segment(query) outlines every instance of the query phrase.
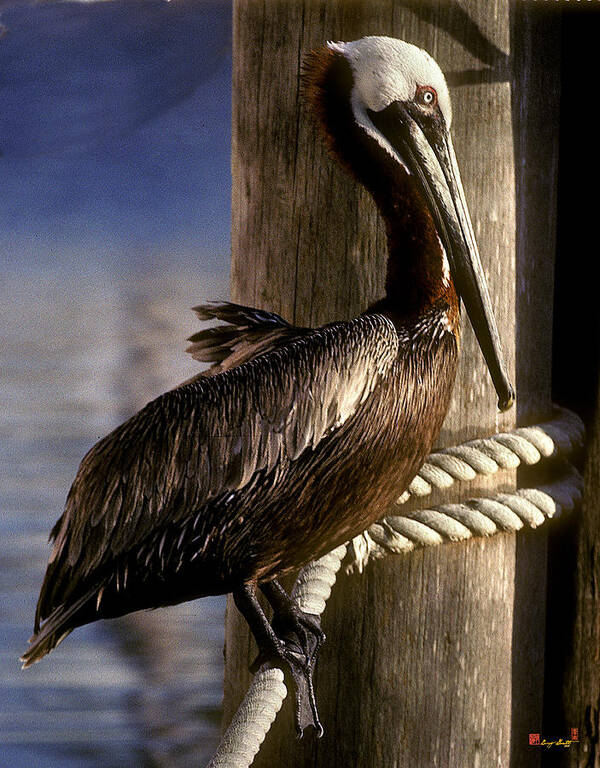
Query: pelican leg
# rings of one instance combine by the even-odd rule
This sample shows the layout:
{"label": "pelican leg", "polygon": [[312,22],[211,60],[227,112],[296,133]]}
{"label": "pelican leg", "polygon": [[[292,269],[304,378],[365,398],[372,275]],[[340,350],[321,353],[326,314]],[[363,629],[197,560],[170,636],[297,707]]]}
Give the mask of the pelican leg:
{"label": "pelican leg", "polygon": [[302,611],[298,605],[277,580],[273,580],[260,585],[261,590],[267,598],[273,609],[274,613],[273,625],[279,636],[287,634],[293,631],[296,635],[307,658],[315,658],[318,651],[327,638],[322,629],[319,616]]}
{"label": "pelican leg", "polygon": [[313,726],[320,738],[324,732],[318,715],[313,684],[313,674],[315,661],[314,652],[309,656],[304,651],[295,632],[280,635],[269,623],[256,596],[256,587],[254,583],[247,583],[233,593],[235,604],[247,621],[259,647],[259,655],[250,669],[254,672],[264,663],[271,661],[285,662],[284,672],[288,671],[294,683],[296,728],[298,736],[302,737],[304,730],[309,726]]}

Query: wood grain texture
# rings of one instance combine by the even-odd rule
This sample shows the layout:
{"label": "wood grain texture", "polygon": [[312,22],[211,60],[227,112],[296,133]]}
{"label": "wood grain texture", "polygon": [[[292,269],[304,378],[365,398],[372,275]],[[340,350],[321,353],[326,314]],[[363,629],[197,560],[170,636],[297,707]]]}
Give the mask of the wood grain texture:
{"label": "wood grain texture", "polygon": [[[514,318],[528,325],[527,350],[532,368],[549,357],[551,312],[543,320],[526,315],[534,275],[526,265],[532,237],[520,249],[516,221],[527,226],[543,212],[551,221],[553,171],[548,171],[527,201],[527,216],[515,208],[521,175],[514,170],[520,146],[513,133],[516,100],[511,84],[512,48],[531,45],[531,28],[515,29],[512,5],[506,1],[449,3],[377,2],[266,2],[238,0],[234,5],[232,299],[276,311],[293,322],[315,324],[353,316],[382,294],[386,256],[384,232],[372,202],[327,155],[300,97],[299,70],[302,53],[330,39],[352,40],[370,33],[400,37],[427,49],[449,75],[454,115],[453,138],[509,367],[514,371],[518,339]],[[544,600],[525,604],[515,592],[516,579],[538,594],[544,594],[545,543],[543,538],[500,535],[491,540],[449,545],[371,564],[363,576],[340,577],[323,619],[328,638],[316,673],[317,695],[326,737],[296,741],[287,701],[254,766],[456,766],[535,765],[536,758],[515,743],[514,724],[541,720]],[[494,390],[470,328],[466,327],[454,398],[438,443],[444,446],[514,426],[516,413],[497,414]],[[249,683],[248,664],[256,652],[244,624],[230,602],[226,622],[225,724],[231,718]],[[446,501],[490,487],[514,488],[515,478],[509,472],[500,478],[465,485],[446,497]],[[547,399],[549,375],[545,367],[530,378]],[[545,238],[541,247],[538,269],[550,270],[552,249]],[[536,394],[532,390],[518,413],[526,421]],[[528,652],[515,651],[524,638]]]}

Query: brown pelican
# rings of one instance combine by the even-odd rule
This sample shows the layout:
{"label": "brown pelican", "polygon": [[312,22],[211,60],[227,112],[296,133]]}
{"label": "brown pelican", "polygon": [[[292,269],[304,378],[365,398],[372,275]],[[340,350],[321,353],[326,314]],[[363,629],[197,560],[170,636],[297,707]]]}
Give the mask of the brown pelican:
{"label": "brown pelican", "polygon": [[[90,621],[231,591],[257,641],[262,657],[285,660],[296,683],[298,729],[310,724],[320,729],[312,688],[312,671],[323,636],[317,618],[301,613],[280,585],[277,579],[365,530],[405,489],[432,447],[446,413],[455,375],[459,345],[459,294],[466,307],[497,391],[501,410],[511,406],[514,395],[505,371],[496,328],[450,137],[451,111],[448,88],[438,65],[427,53],[408,43],[385,37],[367,37],[351,43],[332,43],[308,56],[304,75],[307,97],[333,154],[371,193],[386,224],[389,253],[385,296],[358,318],[313,329],[294,327],[275,314],[231,304],[198,307],[200,319],[217,318],[226,324],[195,334],[189,351],[200,360],[213,362],[213,368],[156,399],[93,447],[83,459],[61,516],[50,533],[54,544],[37,606],[34,634],[23,660],[26,667],[52,650],[73,629]],[[274,608],[274,624],[269,623],[256,597],[259,587]]]}

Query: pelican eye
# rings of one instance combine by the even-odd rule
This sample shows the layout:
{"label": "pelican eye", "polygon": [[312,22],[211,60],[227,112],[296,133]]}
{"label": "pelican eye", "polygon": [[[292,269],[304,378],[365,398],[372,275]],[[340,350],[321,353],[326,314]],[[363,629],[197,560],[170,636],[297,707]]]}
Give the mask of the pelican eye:
{"label": "pelican eye", "polygon": [[415,97],[415,101],[420,104],[427,107],[435,107],[437,104],[437,94],[434,88],[430,86],[418,86]]}

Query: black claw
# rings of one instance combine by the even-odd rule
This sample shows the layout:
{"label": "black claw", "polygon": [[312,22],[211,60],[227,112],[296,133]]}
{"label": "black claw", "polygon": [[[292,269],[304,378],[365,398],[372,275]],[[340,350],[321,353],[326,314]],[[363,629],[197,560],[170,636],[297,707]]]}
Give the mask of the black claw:
{"label": "black claw", "polygon": [[297,737],[302,738],[306,729],[311,726],[315,729],[316,735],[319,739],[323,734],[323,728],[318,713],[314,691],[312,677],[312,670],[299,675],[292,669],[291,674],[294,680],[295,700],[295,721]]}
{"label": "black claw", "polygon": [[313,675],[316,662],[317,651],[321,643],[319,639],[313,635],[308,635],[308,646],[301,642],[297,635],[293,632],[286,632],[285,636],[280,639],[280,645],[276,650],[270,649],[262,649],[250,668],[251,672],[255,673],[266,662],[279,662],[283,668],[284,673],[288,679],[288,688],[291,677],[295,698],[295,723],[298,738],[302,738],[305,730],[311,726],[315,729],[317,737],[321,737],[323,733],[323,728],[319,718],[313,684]]}
{"label": "black claw", "polygon": [[326,638],[321,628],[319,616],[304,613],[274,579],[261,587],[274,609],[275,619],[270,625],[256,597],[256,586],[254,582],[245,583],[233,593],[236,604],[247,620],[259,647],[259,655],[249,669],[254,673],[266,662],[282,662],[284,673],[292,678],[295,697],[295,720],[298,737],[302,737],[305,729],[311,725],[319,738],[324,734],[318,714],[313,683],[313,676],[318,650]]}
{"label": "black claw", "polygon": [[292,613],[284,615],[276,614],[273,621],[273,627],[278,637],[299,647],[304,655],[311,659],[315,657],[318,651],[325,641],[326,637],[321,627],[319,616],[303,613],[299,608]]}
{"label": "black claw", "polygon": [[290,643],[285,645],[282,654],[282,659],[286,661],[284,673],[292,678],[295,697],[295,724],[298,738],[302,738],[305,730],[311,726],[315,729],[316,733],[319,738],[323,735],[323,728],[319,718],[313,684],[313,674],[316,661],[314,657],[306,657],[298,645]]}
{"label": "black claw", "polygon": [[320,617],[316,615],[306,614],[294,605],[292,611],[276,615],[273,624],[274,630],[283,643],[285,648],[284,657],[294,684],[295,696],[295,714],[297,735],[301,739],[305,729],[310,726],[314,727],[318,738],[323,735],[323,728],[319,718],[313,684],[313,675],[319,649],[325,640],[325,635],[320,625]]}

